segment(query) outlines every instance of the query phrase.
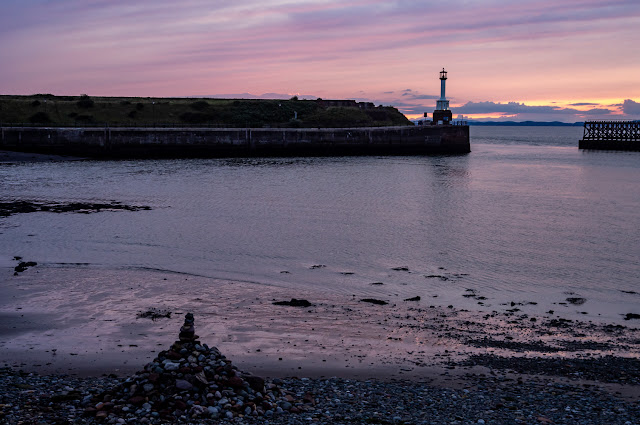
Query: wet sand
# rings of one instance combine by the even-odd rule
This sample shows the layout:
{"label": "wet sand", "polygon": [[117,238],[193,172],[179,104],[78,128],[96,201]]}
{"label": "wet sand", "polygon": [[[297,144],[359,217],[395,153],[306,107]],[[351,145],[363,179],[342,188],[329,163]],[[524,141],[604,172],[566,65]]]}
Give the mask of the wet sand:
{"label": "wet sand", "polygon": [[[160,346],[165,346],[173,341],[185,313],[190,310],[195,314],[198,333],[202,341],[218,347],[243,368],[271,376],[280,376],[296,374],[364,376],[401,374],[411,366],[404,361],[403,354],[424,342],[402,341],[389,313],[401,307],[377,306],[361,302],[353,298],[344,299],[306,291],[297,293],[287,289],[153,271],[122,271],[75,268],[39,268],[35,267],[17,276],[8,276],[2,291],[0,310],[4,319],[0,339],[0,361],[9,365],[38,371],[87,375],[107,373],[124,374],[137,370],[152,358]],[[274,301],[288,300],[292,298],[309,299],[313,305],[306,308],[272,305]],[[138,314],[150,309],[172,312],[171,317],[158,319],[138,318]],[[444,341],[422,347],[424,353],[435,354]]]}
{"label": "wet sand", "polygon": [[[0,289],[0,365],[45,374],[69,374],[82,376],[127,375],[139,370],[161,350],[173,343],[186,311],[195,313],[197,334],[204,343],[217,347],[241,369],[267,377],[287,376],[406,379],[449,385],[488,373],[527,373],[517,368],[519,358],[538,359],[542,366],[531,373],[555,379],[578,380],[632,394],[640,383],[640,369],[637,365],[640,348],[639,332],[633,321],[614,323],[597,323],[566,318],[555,312],[541,315],[528,314],[526,305],[508,305],[489,313],[433,304],[435,300],[403,301],[381,306],[361,301],[359,296],[332,295],[319,291],[295,291],[285,288],[148,270],[115,270],[75,265],[64,267],[32,267],[15,277],[11,268],[0,268],[3,283]],[[586,366],[597,371],[595,375],[583,374],[577,366],[569,373],[553,361],[602,359],[607,356],[628,361],[621,366],[597,360],[601,366]],[[308,299],[313,305],[309,307],[276,306],[272,302],[292,299]],[[171,317],[153,320],[137,316],[151,309],[171,313]]]}

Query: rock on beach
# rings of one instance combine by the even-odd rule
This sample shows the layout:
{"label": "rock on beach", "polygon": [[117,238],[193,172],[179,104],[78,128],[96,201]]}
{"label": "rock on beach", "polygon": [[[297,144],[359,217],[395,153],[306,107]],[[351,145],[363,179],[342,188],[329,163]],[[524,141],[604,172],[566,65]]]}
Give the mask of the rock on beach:
{"label": "rock on beach", "polygon": [[[215,347],[210,347],[198,339],[194,315],[187,315],[178,338],[135,375],[127,377],[80,378],[71,376],[41,376],[0,367],[0,423],[11,425],[24,424],[215,424],[219,423],[242,424],[300,425],[306,423],[358,425],[371,424],[445,424],[468,425],[477,423],[496,424],[527,424],[548,423],[568,425],[623,425],[640,423],[640,405],[636,399],[624,399],[602,389],[597,381],[637,387],[638,368],[635,359],[617,360],[613,358],[579,362],[575,360],[533,358],[527,361],[523,357],[475,359],[473,364],[454,363],[466,379],[454,386],[447,384],[434,385],[408,377],[401,380],[364,380],[337,378],[288,378],[267,380],[241,371]],[[577,380],[570,384],[557,382],[555,370],[565,371],[571,380],[578,371],[581,379],[591,379],[590,384]],[[470,368],[479,366],[488,369],[490,373]],[[605,380],[616,374],[620,376],[614,380]],[[546,372],[555,372],[545,378]],[[507,369],[513,372],[500,373]]]}
{"label": "rock on beach", "polygon": [[87,416],[98,418],[111,418],[110,423],[135,414],[139,418],[159,418],[168,422],[182,417],[197,418],[232,418],[248,416],[271,416],[277,413],[305,411],[305,401],[282,390],[277,384],[266,384],[264,379],[241,371],[216,348],[200,342],[195,332],[194,314],[188,313],[180,330],[178,341],[174,342],[168,350],[163,351],[141,371],[126,380],[120,385],[91,398],[89,405],[83,412]]}

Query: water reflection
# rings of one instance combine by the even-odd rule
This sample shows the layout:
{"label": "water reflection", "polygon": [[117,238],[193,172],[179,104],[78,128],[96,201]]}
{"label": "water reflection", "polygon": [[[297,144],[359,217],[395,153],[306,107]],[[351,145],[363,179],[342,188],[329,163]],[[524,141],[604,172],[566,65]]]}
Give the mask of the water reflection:
{"label": "water reflection", "polygon": [[[44,163],[0,167],[0,183],[4,198],[52,201],[116,200],[131,205],[151,205],[152,211],[128,213],[16,215],[2,220],[0,255],[21,255],[42,263],[88,263],[111,267],[144,267],[298,288],[311,287],[347,294],[357,291],[385,291],[402,296],[458,296],[465,284],[486,295],[533,294],[549,296],[565,291],[582,292],[595,297],[604,290],[610,299],[622,302],[619,291],[640,284],[637,241],[640,237],[640,166],[637,155],[584,154],[572,146],[572,136],[550,146],[563,130],[530,135],[533,145],[514,141],[513,129],[496,131],[497,136],[486,143],[473,142],[475,137],[491,137],[472,130],[473,152],[463,156],[406,157],[300,158]],[[455,281],[428,280],[423,276],[440,273],[469,273],[469,277]],[[406,265],[412,273],[390,273],[391,268]],[[375,280],[386,283],[380,289],[370,287]],[[312,264],[325,264],[327,268],[310,270]],[[346,278],[341,272],[354,272]]]}

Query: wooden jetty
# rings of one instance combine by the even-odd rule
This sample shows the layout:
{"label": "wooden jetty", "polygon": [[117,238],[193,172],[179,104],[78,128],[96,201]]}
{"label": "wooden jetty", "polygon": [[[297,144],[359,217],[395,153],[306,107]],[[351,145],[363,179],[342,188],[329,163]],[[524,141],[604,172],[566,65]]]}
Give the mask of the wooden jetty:
{"label": "wooden jetty", "polygon": [[584,130],[583,139],[579,141],[579,149],[612,150],[640,151],[640,121],[589,121],[584,123]]}

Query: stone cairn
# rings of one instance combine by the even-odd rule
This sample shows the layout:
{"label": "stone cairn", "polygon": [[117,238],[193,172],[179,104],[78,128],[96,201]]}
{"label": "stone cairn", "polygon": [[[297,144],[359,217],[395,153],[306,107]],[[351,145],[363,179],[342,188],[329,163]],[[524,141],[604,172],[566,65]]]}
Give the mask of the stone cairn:
{"label": "stone cairn", "polygon": [[193,314],[187,313],[177,341],[168,350],[160,352],[156,358],[133,376],[125,380],[122,384],[87,401],[89,405],[85,410],[85,415],[103,419],[111,423],[122,423],[137,420],[144,422],[164,422],[175,419],[200,418],[221,418],[230,419],[247,416],[271,416],[279,414],[304,412],[315,402],[309,393],[301,400],[295,398],[295,394],[285,391],[278,386],[279,380],[267,384],[264,379],[238,370],[218,349],[199,342],[195,330]]}

